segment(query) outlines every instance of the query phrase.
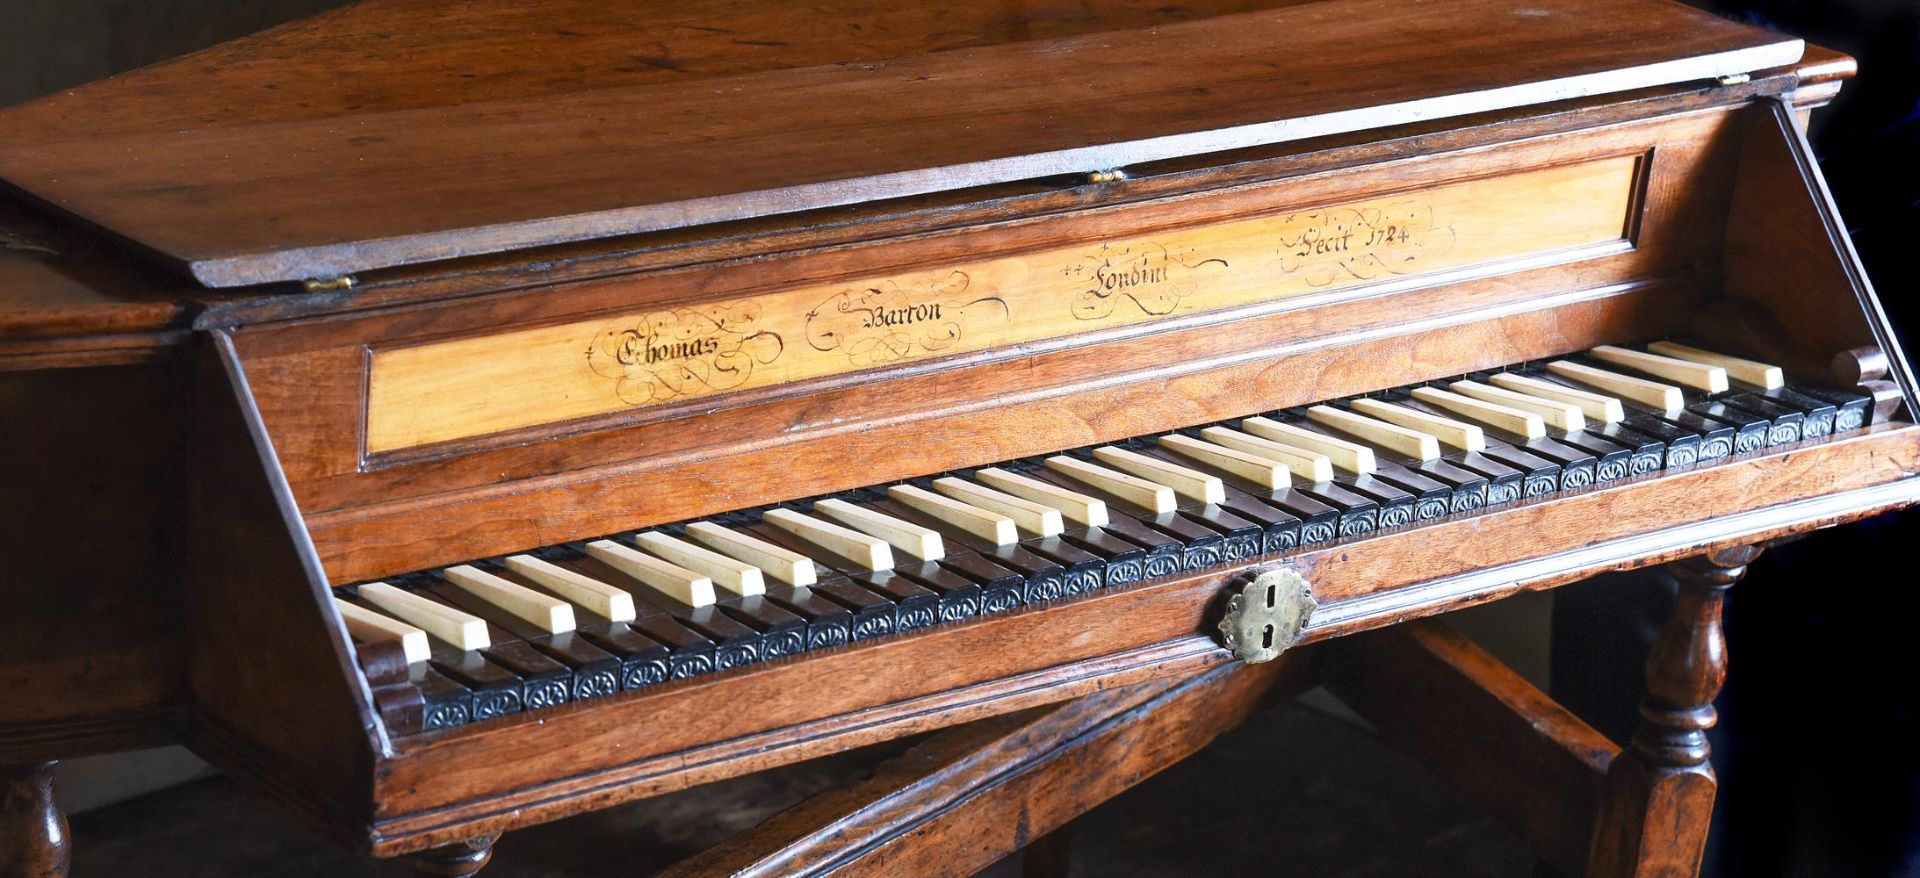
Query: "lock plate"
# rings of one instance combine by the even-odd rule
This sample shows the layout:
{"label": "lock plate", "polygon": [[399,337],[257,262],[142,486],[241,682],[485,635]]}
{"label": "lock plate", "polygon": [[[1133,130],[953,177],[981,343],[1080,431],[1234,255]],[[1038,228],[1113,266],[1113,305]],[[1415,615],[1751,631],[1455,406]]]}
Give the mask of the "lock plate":
{"label": "lock plate", "polygon": [[1219,627],[1223,646],[1244,662],[1253,665],[1270,661],[1297,642],[1318,605],[1309,582],[1295,570],[1287,567],[1275,567],[1236,578]]}

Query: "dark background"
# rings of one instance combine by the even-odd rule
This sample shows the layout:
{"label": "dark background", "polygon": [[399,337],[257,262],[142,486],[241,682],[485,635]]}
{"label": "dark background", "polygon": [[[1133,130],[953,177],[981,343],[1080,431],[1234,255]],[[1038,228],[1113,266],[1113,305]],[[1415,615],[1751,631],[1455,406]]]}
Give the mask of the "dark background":
{"label": "dark background", "polygon": [[[1920,663],[1912,659],[1911,568],[1905,548],[1920,536],[1920,515],[1909,514],[1831,531],[1769,552],[1728,599],[1728,627],[1734,670],[1720,704],[1724,723],[1715,733],[1715,760],[1723,788],[1706,872],[1719,876],[1920,876]],[[1920,228],[1920,0],[1699,0],[1713,10],[1847,52],[1861,60],[1861,74],[1832,106],[1816,112],[1811,139],[1870,275],[1903,338],[1914,340],[1920,308],[1911,298],[1920,265],[1910,252]],[[341,0],[0,0],[0,107],[337,6]],[[1556,611],[1555,689],[1604,730],[1622,739],[1632,722],[1638,681],[1620,676],[1616,662],[1590,667],[1575,662],[1579,655],[1643,651],[1646,633],[1662,614],[1666,591],[1652,578],[1622,576],[1559,592]]]}

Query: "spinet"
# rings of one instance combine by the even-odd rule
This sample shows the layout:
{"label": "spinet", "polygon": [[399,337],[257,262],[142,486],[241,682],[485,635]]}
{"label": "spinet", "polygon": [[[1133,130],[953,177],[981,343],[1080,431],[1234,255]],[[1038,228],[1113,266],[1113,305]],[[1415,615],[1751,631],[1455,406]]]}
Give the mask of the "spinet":
{"label": "spinet", "polygon": [[[1159,701],[1227,723],[1268,670],[1224,671],[1235,655],[1285,668],[1310,645],[1606,570],[1673,562],[1686,591],[1653,668],[1645,734],[1596,763],[1606,794],[1568,806],[1600,826],[1591,847],[1545,836],[1542,856],[1610,876],[1692,868],[1712,794],[1701,733],[1721,668],[1717,596],[1764,543],[1908,504],[1920,492],[1910,370],[1849,247],[1799,127],[1852,71],[1848,59],[1656,0],[1095,4],[605,6],[565,1],[438,8],[379,0],[0,112],[0,409],[7,413],[0,761],[19,765],[6,831],[16,872],[54,874],[65,855],[41,765],[52,759],[176,740],[258,783],[344,841],[453,875],[479,868],[500,831],[774,765],[1139,685],[1204,680]],[[961,872],[988,861],[982,849],[940,850],[922,869]]]}

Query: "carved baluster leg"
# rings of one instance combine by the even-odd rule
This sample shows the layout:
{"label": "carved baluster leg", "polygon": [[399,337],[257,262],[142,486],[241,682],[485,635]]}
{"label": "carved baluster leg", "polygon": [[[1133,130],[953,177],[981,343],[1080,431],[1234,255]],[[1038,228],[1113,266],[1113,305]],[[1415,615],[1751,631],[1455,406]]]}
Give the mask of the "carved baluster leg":
{"label": "carved baluster leg", "polygon": [[1720,611],[1725,590],[1740,579],[1759,547],[1734,547],[1669,564],[1666,569],[1679,583],[1675,606],[1651,652],[1646,669],[1647,691],[1640,708],[1641,720],[1630,743],[1612,763],[1607,774],[1588,869],[1589,878],[1696,876],[1704,849],[1716,786],[1705,732],[1717,721],[1712,704],[1724,681],[1726,661]]}
{"label": "carved baluster leg", "polygon": [[69,831],[65,815],[59,810],[53,794],[52,774],[53,762],[0,767],[0,878],[62,878],[67,875],[70,859]]}
{"label": "carved baluster leg", "polygon": [[490,861],[498,835],[487,835],[406,856],[404,860],[415,875],[425,878],[464,878],[480,872]]}

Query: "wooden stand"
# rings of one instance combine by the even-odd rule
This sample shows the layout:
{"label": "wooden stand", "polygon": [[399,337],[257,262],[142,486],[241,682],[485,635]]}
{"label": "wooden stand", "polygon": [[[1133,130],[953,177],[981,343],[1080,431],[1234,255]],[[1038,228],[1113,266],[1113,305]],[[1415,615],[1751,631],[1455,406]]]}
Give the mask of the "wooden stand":
{"label": "wooden stand", "polygon": [[0,766],[0,878],[62,878],[67,875],[70,862],[69,827],[54,798],[52,778],[53,761],[25,765]]}
{"label": "wooden stand", "polygon": [[498,835],[489,835],[474,838],[464,842],[436,848],[406,857],[404,860],[414,874],[423,878],[463,878],[477,874],[489,863]]}
{"label": "wooden stand", "polygon": [[1593,878],[1695,875],[1702,857],[1716,788],[1705,732],[1717,721],[1713,702],[1723,684],[1727,663],[1720,616],[1724,592],[1741,578],[1761,549],[1742,545],[1667,565],[1666,570],[1680,583],[1675,606],[1646,664],[1647,693],[1640,706],[1642,719],[1627,750],[1609,766],[1587,874]]}

